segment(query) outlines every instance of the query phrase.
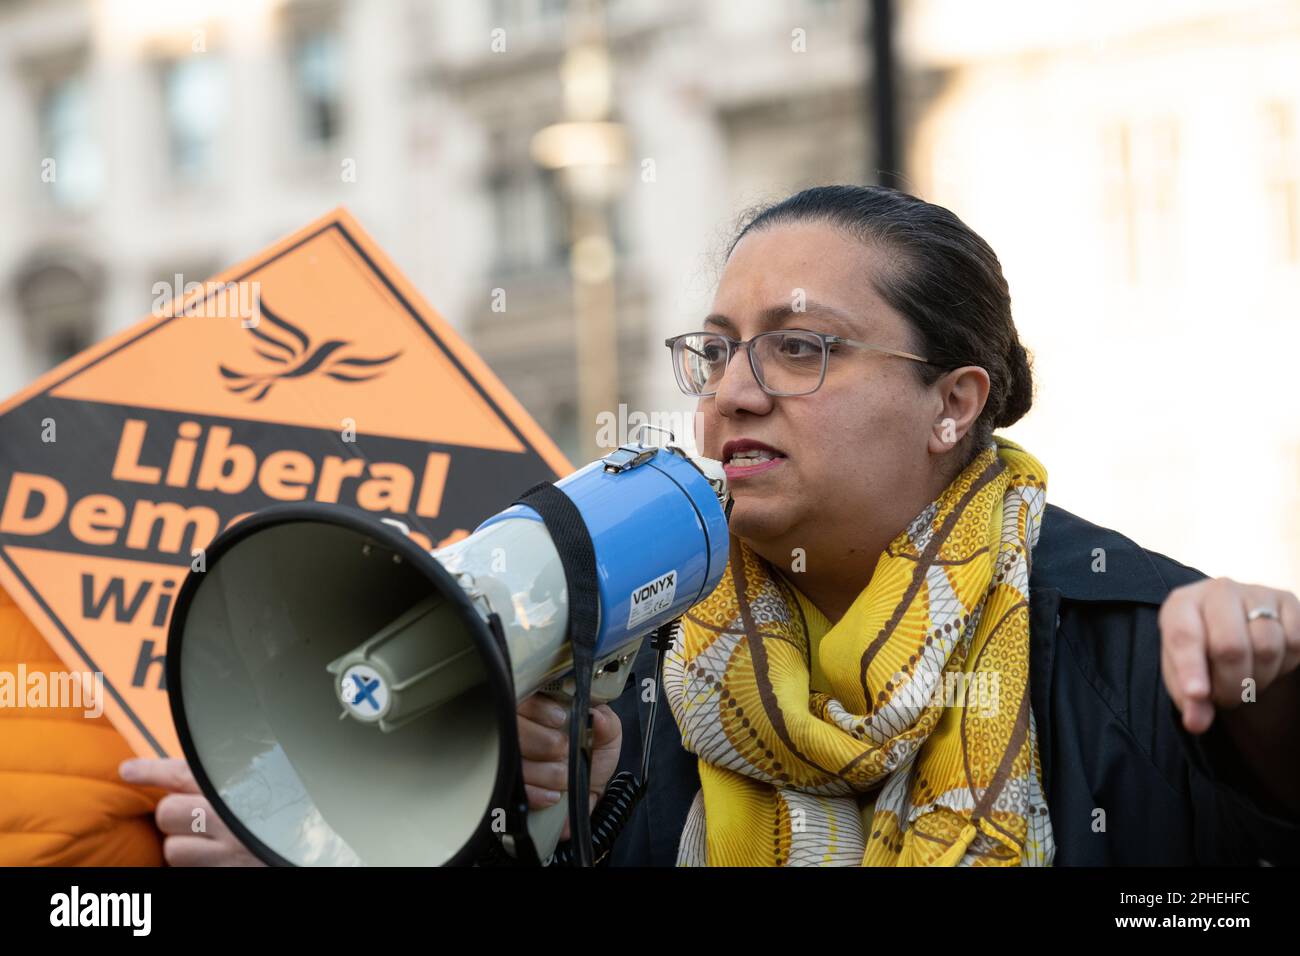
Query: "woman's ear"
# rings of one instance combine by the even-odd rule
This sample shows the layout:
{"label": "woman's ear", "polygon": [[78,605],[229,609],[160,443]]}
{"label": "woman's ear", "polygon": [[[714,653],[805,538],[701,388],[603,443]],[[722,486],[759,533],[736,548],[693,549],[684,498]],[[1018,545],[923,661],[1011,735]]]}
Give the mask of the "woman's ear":
{"label": "woman's ear", "polygon": [[941,410],[933,424],[927,449],[933,454],[943,454],[952,450],[968,433],[983,410],[988,396],[990,385],[988,373],[984,368],[977,366],[964,366],[945,373],[933,386],[941,403]]}

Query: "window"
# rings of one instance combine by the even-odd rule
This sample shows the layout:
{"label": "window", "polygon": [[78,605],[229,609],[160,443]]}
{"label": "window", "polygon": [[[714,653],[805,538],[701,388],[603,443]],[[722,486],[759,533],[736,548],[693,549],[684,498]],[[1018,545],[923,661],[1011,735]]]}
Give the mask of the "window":
{"label": "window", "polygon": [[224,63],[213,53],[197,53],[166,64],[163,69],[163,111],[166,128],[169,166],[173,178],[182,183],[193,184],[211,180],[216,174],[219,139],[227,108],[227,89]]}
{"label": "window", "polygon": [[47,368],[52,368],[83,351],[93,343],[93,336],[89,321],[80,324],[54,328],[46,335],[47,341],[42,358]]}
{"label": "window", "polygon": [[548,175],[537,169],[500,170],[489,178],[496,256],[495,268],[499,271],[528,271],[564,264],[567,256],[563,206]]}
{"label": "window", "polygon": [[48,85],[38,103],[38,133],[42,162],[42,182],[47,186],[51,200],[58,206],[69,208],[90,206],[100,195],[103,184],[102,158],[94,134],[90,97],[84,77],[78,73]]}
{"label": "window", "polygon": [[500,272],[534,271],[564,265],[568,256],[568,210],[554,173],[539,168],[528,155],[526,129],[500,129],[493,134],[489,153],[495,163],[487,178],[495,247],[494,270]]}
{"label": "window", "polygon": [[42,372],[82,351],[94,342],[102,288],[102,270],[94,263],[78,258],[38,254],[16,271],[15,291],[27,349],[35,372]]}
{"label": "window", "polygon": [[317,147],[325,147],[337,141],[341,114],[342,58],[341,42],[338,34],[332,31],[320,30],[299,35],[292,43],[291,60],[299,126],[304,142]]}
{"label": "window", "polygon": [[544,20],[552,20],[564,17],[567,12],[568,4],[567,0],[541,0],[540,5],[540,17]]}
{"label": "window", "polygon": [[493,0],[491,11],[493,25],[518,28],[528,31],[550,32],[564,25],[569,11],[569,0]]}

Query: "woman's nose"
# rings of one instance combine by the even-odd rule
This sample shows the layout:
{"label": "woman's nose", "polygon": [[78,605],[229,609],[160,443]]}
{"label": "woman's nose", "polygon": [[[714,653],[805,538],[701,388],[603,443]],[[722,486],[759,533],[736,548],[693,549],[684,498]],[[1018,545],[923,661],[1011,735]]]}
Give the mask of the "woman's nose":
{"label": "woman's nose", "polygon": [[761,387],[755,377],[747,347],[735,349],[719,383],[715,397],[719,413],[728,416],[741,412],[763,414],[771,409],[772,399]]}

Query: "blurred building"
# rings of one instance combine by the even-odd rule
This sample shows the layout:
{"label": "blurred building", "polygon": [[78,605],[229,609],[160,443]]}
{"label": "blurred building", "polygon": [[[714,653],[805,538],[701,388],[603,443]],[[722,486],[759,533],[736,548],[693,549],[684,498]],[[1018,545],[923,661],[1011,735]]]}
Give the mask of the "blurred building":
{"label": "blurred building", "polygon": [[1012,0],[989,4],[920,0],[910,5],[901,40],[903,55],[932,74],[937,92],[915,125],[908,170],[920,194],[955,210],[996,248],[1006,270],[1021,338],[1036,355],[1037,397],[1032,413],[1009,433],[1035,451],[1050,469],[1049,499],[1214,575],[1300,587],[1300,416],[1295,397],[1300,339],[1300,3],[1295,0],[1112,0],[1044,5]]}
{"label": "blurred building", "polygon": [[396,4],[235,2],[209,3],[190,0],[10,0],[0,3],[0,105],[6,136],[0,158],[0,379],[6,393],[93,341],[136,322],[150,311],[154,282],[200,281],[343,202],[374,230],[387,236],[403,267],[418,264],[408,243],[398,242],[414,154],[407,102],[397,95],[408,75],[405,19]]}
{"label": "blurred building", "polygon": [[[529,154],[532,135],[561,116],[560,68],[571,12],[565,0],[393,0],[381,3],[352,0],[0,0],[0,105],[8,135],[0,160],[0,391],[11,392],[50,366],[147,314],[157,281],[201,280],[339,204],[347,205],[445,317],[464,332],[566,452],[575,458],[595,424],[577,422],[573,307],[565,197]],[[862,10],[849,0],[764,0],[743,4],[609,0],[606,32],[615,68],[616,116],[632,143],[623,196],[611,209],[622,402],[635,409],[687,410],[671,379],[661,340],[697,322],[711,296],[711,261],[739,207],[818,181],[862,180],[864,176]]]}
{"label": "blurred building", "polygon": [[[1050,6],[1022,1],[900,0],[901,105],[911,191],[951,207],[991,242],[1005,264],[1023,340],[1036,353],[1039,387],[1035,411],[1012,431],[1050,466],[1053,500],[1208,571],[1300,587],[1300,417],[1288,403],[1300,339],[1300,143],[1300,0],[1063,0]],[[561,71],[575,0],[0,0],[0,223],[0,391],[10,393],[58,361],[148,313],[156,281],[201,280],[339,204],[348,206],[448,321],[457,326],[575,461],[597,424],[578,420],[571,220],[564,191],[529,151],[534,133],[564,117]],[[741,209],[817,182],[874,182],[865,2],[850,0],[607,0],[606,39],[613,65],[613,115],[629,142],[622,194],[609,207],[620,400],[637,412],[690,410],[671,378],[662,341],[705,315],[730,228]]]}

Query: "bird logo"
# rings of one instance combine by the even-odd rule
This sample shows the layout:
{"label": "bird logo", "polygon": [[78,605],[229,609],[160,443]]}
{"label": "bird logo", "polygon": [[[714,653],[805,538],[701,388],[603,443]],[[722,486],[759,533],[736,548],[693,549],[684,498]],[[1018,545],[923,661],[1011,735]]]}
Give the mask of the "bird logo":
{"label": "bird logo", "polygon": [[300,328],[278,315],[263,301],[260,305],[260,315],[274,328],[265,328],[261,322],[247,329],[260,342],[252,347],[256,354],[276,366],[260,372],[242,372],[220,363],[219,370],[230,393],[245,394],[249,402],[260,402],[281,380],[298,379],[316,373],[344,383],[357,383],[371,380],[383,374],[384,367],[402,355],[402,350],[380,357],[365,357],[347,354],[353,343],[342,339],[329,339],[314,347],[309,336]]}

